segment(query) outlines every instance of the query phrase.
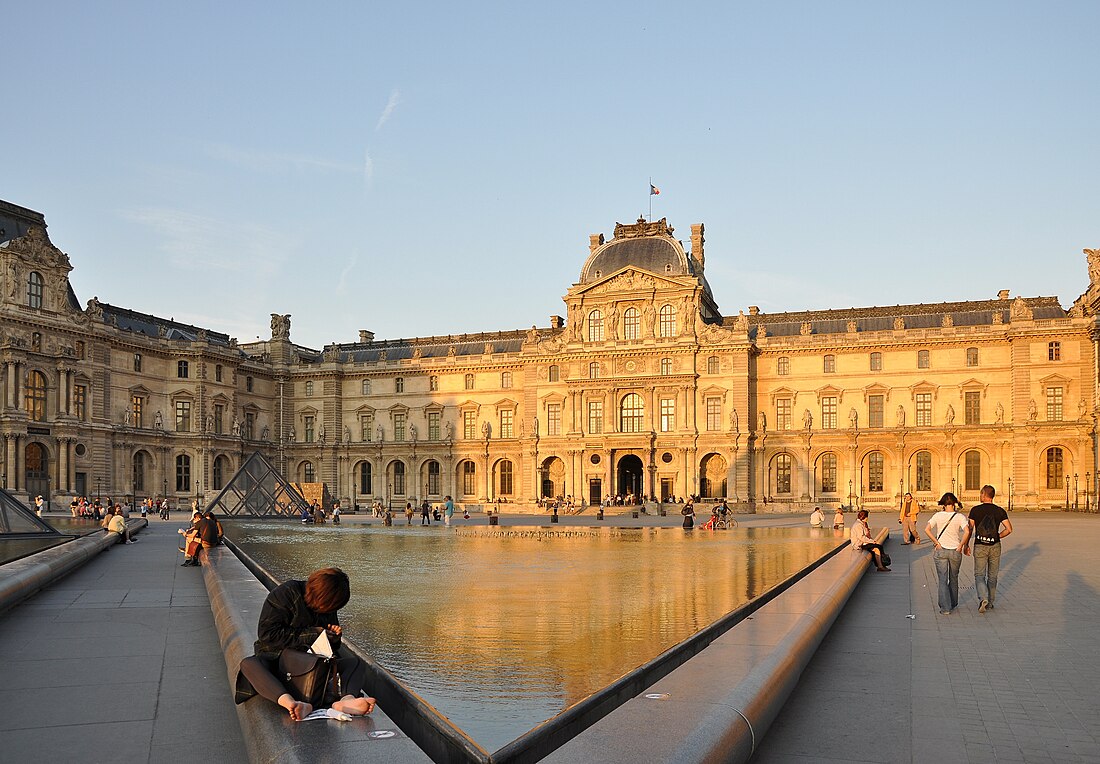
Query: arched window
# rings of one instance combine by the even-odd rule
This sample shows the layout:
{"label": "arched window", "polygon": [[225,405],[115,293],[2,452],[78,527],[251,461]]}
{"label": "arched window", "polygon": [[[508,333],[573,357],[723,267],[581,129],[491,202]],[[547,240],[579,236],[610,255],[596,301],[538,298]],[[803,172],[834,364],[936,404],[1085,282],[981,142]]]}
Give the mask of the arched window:
{"label": "arched window", "polygon": [[316,482],[315,477],[315,469],[313,463],[307,461],[302,464],[302,482],[307,483],[312,483]]}
{"label": "arched window", "polygon": [[604,326],[602,312],[598,309],[590,312],[588,319],[588,340],[592,342],[604,341]]}
{"label": "arched window", "polygon": [[43,277],[38,273],[33,271],[28,275],[27,290],[27,303],[29,307],[36,309],[42,308],[43,302]]}
{"label": "arched window", "polygon": [[191,489],[191,460],[189,455],[182,454],[177,456],[175,461],[176,469],[176,493],[188,493]]}
{"label": "arched window", "polygon": [[642,432],[644,417],[644,408],[642,398],[638,394],[630,393],[623,397],[620,407],[620,432],[627,433]]}
{"label": "arched window", "polygon": [[1051,447],[1046,450],[1046,489],[1062,489],[1064,482],[1064,459],[1063,450],[1059,447]]}
{"label": "arched window", "polygon": [[132,472],[132,483],[134,494],[145,491],[144,479],[145,475],[145,452],[139,451],[133,455]]}
{"label": "arched window", "polygon": [[46,418],[46,408],[47,388],[45,375],[41,371],[33,370],[27,376],[25,395],[25,408],[30,421],[43,422]]}
{"label": "arched window", "polygon": [[638,310],[632,307],[624,311],[623,335],[624,339],[631,340],[636,340],[639,336],[640,320]]}
{"label": "arched window", "polygon": [[881,452],[876,451],[869,454],[867,462],[868,466],[868,492],[882,492],[884,489],[884,458]]}
{"label": "arched window", "polygon": [[427,494],[434,496],[439,495],[441,491],[440,486],[440,480],[441,472],[439,462],[433,460],[428,463],[427,468],[428,483],[427,484]]}
{"label": "arched window", "polygon": [[835,453],[830,452],[822,455],[821,462],[821,489],[823,493],[835,493],[837,490],[837,457]]}
{"label": "arched window", "polygon": [[660,375],[667,376],[672,374],[672,360],[669,358],[662,358],[660,361]]}
{"label": "arched window", "polygon": [[462,488],[464,496],[473,496],[476,492],[476,466],[473,461],[467,460],[462,463]]}
{"label": "arched window", "polygon": [[672,305],[665,304],[659,309],[659,316],[658,337],[675,337],[677,332],[677,326],[675,310]]}
{"label": "arched window", "polygon": [[370,495],[373,493],[372,478],[372,467],[370,462],[365,461],[360,463],[359,468],[359,493],[362,495]]}
{"label": "arched window", "polygon": [[791,493],[792,460],[789,454],[781,453],[776,456],[775,463],[775,492],[778,494],[787,494]]}
{"label": "arched window", "polygon": [[964,489],[970,491],[976,491],[980,489],[981,485],[981,455],[979,451],[975,450],[969,450],[964,455]]}
{"label": "arched window", "polygon": [[713,375],[720,373],[719,358],[716,356],[709,356],[707,363],[707,373]]}
{"label": "arched window", "polygon": [[927,451],[920,451],[915,456],[916,475],[915,490],[920,491],[931,491],[932,485],[932,462],[931,453]]}
{"label": "arched window", "polygon": [[513,494],[513,463],[509,460],[502,460],[499,466],[499,475],[498,494],[502,496],[509,496]]}
{"label": "arched window", "polygon": [[406,492],[406,478],[405,463],[398,461],[393,463],[393,491],[394,495],[403,496]]}

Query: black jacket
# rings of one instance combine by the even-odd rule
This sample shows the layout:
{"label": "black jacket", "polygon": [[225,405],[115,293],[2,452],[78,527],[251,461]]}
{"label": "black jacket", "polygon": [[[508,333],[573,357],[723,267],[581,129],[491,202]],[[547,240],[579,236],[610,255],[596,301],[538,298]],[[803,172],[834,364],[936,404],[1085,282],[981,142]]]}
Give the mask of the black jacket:
{"label": "black jacket", "polygon": [[[310,609],[305,602],[305,581],[289,580],[270,592],[261,610],[258,627],[258,638],[255,644],[255,653],[258,657],[269,660],[275,660],[284,648],[308,649],[326,625],[339,625],[337,613],[318,613]],[[330,635],[330,642],[334,648],[339,647],[339,636]]]}

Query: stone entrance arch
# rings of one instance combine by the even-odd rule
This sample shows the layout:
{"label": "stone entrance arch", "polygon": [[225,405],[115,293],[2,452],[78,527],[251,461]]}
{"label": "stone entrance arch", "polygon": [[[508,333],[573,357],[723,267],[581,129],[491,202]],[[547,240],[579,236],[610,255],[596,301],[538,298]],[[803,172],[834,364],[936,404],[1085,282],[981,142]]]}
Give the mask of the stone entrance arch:
{"label": "stone entrance arch", "polygon": [[703,457],[700,464],[700,495],[705,498],[724,498],[727,494],[727,485],[728,465],[724,457],[718,454],[711,453]]}
{"label": "stone entrance arch", "polygon": [[644,492],[645,485],[644,478],[644,467],[641,459],[635,455],[629,454],[620,458],[617,465],[616,478],[616,484],[618,493],[623,496],[633,494],[640,497]]}
{"label": "stone entrance arch", "polygon": [[32,499],[38,495],[49,498],[50,494],[49,465],[49,455],[46,449],[41,443],[31,442],[26,445],[24,453],[25,479],[25,486],[28,494]]}
{"label": "stone entrance arch", "polygon": [[551,498],[565,495],[565,480],[566,468],[564,463],[559,457],[553,456],[544,460],[541,470],[540,487],[540,497],[545,498]]}

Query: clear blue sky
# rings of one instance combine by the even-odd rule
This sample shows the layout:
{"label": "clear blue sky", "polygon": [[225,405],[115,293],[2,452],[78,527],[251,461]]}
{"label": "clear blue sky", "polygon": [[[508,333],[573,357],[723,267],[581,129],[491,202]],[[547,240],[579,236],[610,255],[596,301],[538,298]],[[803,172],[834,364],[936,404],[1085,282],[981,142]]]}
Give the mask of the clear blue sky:
{"label": "clear blue sky", "polygon": [[588,236],[648,212],[648,178],[662,190],[652,206],[687,241],[692,223],[705,222],[707,274],[722,312],[729,315],[754,303],[766,312],[994,297],[1000,288],[1028,296],[1057,295],[1066,307],[1088,286],[1083,247],[1100,247],[1100,2],[933,2],[495,3],[59,2],[8,3],[3,12],[0,198],[45,212],[53,241],[71,256],[76,294],[229,332],[243,341],[269,336],[269,313],[292,313],[292,339],[309,346],[356,339],[361,327],[388,338],[546,326],[588,255]]}

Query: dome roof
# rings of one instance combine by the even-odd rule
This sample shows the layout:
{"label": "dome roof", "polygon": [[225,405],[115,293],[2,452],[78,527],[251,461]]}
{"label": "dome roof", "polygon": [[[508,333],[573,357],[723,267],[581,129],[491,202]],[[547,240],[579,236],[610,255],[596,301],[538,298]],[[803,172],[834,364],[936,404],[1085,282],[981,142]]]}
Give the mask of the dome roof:
{"label": "dome roof", "polygon": [[[700,277],[701,271],[694,260],[684,249],[681,243],[672,236],[673,231],[664,218],[655,222],[647,222],[642,218],[635,224],[616,224],[614,237],[611,241],[595,247],[582,269],[579,284],[594,283],[626,267],[633,267],[653,273],[669,276],[691,276]],[[706,289],[710,291],[704,278],[700,278]]]}

